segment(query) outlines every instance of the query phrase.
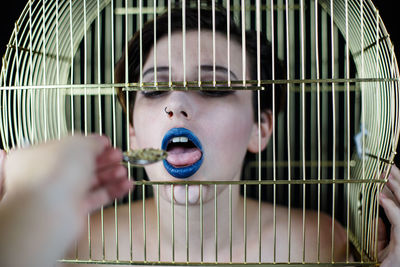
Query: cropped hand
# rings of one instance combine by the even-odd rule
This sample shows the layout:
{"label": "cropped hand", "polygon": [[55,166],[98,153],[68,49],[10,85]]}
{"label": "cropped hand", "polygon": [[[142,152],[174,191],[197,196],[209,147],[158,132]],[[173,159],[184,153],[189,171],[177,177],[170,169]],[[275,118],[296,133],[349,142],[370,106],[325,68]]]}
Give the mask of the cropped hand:
{"label": "cropped hand", "polygon": [[[6,175],[3,165],[5,161],[5,152],[0,150],[0,200],[5,191],[8,191],[8,195],[16,193],[35,186],[41,187],[51,180],[59,178],[56,174],[72,168],[68,168],[68,164],[78,163],[80,168],[75,168],[77,173],[76,178],[81,177],[86,177],[88,178],[78,180],[79,186],[73,190],[80,189],[84,190],[84,200],[81,204],[82,213],[87,213],[97,209],[115,199],[124,196],[132,187],[132,182],[127,179],[127,171],[125,167],[120,164],[122,160],[122,154],[121,150],[112,147],[108,138],[104,136],[93,135],[88,137],[78,136],[68,137],[60,141],[54,141],[31,148],[16,150],[10,153],[7,165],[10,165]],[[89,153],[95,153],[92,155],[86,155]]]}
{"label": "cropped hand", "polygon": [[388,181],[380,196],[380,204],[384,209],[386,215],[391,225],[391,230],[390,239],[387,238],[385,228],[382,220],[379,221],[378,234],[378,259],[382,262],[381,267],[387,267],[398,266],[400,259],[400,170],[395,166],[393,166],[388,177]]}
{"label": "cropped hand", "polygon": [[105,146],[102,152],[96,157],[95,178],[92,182],[85,203],[86,212],[91,212],[97,209],[115,199],[126,195],[131,188],[132,190],[132,181],[128,181],[127,170],[121,163],[123,157],[122,150],[112,147],[108,138],[104,137],[100,137],[105,142]]}
{"label": "cropped hand", "polygon": [[4,198],[0,203],[0,257],[2,266],[52,266],[56,260],[62,257],[75,239],[83,229],[85,214],[89,211],[95,209],[114,197],[118,197],[128,191],[131,185],[130,181],[122,181],[124,176],[117,165],[120,151],[112,149],[107,138],[98,136],[83,137],[78,136],[64,138],[60,141],[54,141],[25,149],[21,149],[10,152],[5,161],[0,157],[0,174],[5,174],[0,177],[6,191]]}

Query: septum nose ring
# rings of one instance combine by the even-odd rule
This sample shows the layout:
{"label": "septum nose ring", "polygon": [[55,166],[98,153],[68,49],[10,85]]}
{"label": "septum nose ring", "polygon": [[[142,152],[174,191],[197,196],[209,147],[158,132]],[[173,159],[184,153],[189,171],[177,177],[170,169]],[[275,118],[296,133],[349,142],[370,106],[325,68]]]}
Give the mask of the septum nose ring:
{"label": "septum nose ring", "polygon": [[168,109],[166,106],[164,110],[165,112],[168,116],[169,117],[171,118],[173,116],[173,112],[172,111],[168,111]]}

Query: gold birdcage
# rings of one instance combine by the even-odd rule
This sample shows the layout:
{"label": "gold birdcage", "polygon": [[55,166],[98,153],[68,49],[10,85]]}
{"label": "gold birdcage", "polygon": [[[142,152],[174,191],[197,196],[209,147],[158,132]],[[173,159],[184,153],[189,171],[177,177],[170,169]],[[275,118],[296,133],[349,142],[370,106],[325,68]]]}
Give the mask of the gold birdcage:
{"label": "gold birdcage", "polygon": [[[377,232],[379,213],[379,193],[384,185],[395,154],[399,132],[398,68],[392,45],[378,11],[370,0],[185,0],[178,1],[168,0],[33,0],[28,2],[16,24],[2,61],[0,99],[2,107],[0,121],[1,137],[4,150],[35,144],[78,132],[103,134],[110,137],[114,146],[129,150],[129,112],[126,116],[117,100],[118,89],[127,92],[146,90],[211,90],[221,83],[226,90],[255,90],[260,104],[260,92],[269,91],[275,93],[279,86],[286,94],[282,111],[278,112],[273,97],[273,127],[272,136],[267,149],[246,161],[241,181],[186,181],[148,181],[144,169],[128,167],[130,180],[134,178],[136,185],[135,193],[100,210],[101,230],[91,230],[94,218],[88,215],[88,232],[85,253],[80,253],[77,245],[75,255],[59,261],[64,264],[71,263],[134,265],[239,265],[244,264],[271,265],[377,266]],[[233,23],[241,30],[241,44],[246,47],[246,31],[254,31],[257,44],[270,41],[271,69],[275,69],[276,60],[282,60],[285,71],[284,77],[272,71],[272,78],[234,81],[195,81],[175,81],[147,83],[129,81],[127,71],[123,82],[116,82],[115,65],[120,58],[128,55],[128,43],[135,31],[140,34],[144,23],[150,20],[157,29],[157,16],[170,13],[175,8],[181,9],[183,19],[188,8],[199,11],[210,10],[215,25],[216,10],[225,12],[229,22],[226,27]],[[206,249],[203,243],[204,218],[202,201],[194,208],[188,205],[188,186],[192,184],[212,187],[215,194],[212,230],[214,234],[213,259],[203,257]],[[236,187],[241,189],[244,200],[241,251],[235,251],[234,227],[232,223],[232,198],[222,207],[229,209],[228,225],[221,225],[222,218],[218,216],[222,201],[217,198],[218,187],[228,186],[229,196]],[[174,229],[177,218],[173,199],[169,211],[159,210],[159,190],[162,186],[186,184],[185,229]],[[278,258],[276,209],[281,206],[287,206],[287,230],[285,236],[288,252],[284,260]],[[291,249],[293,250],[291,215],[296,210],[302,214],[301,257],[293,259]],[[305,237],[308,230],[306,210],[314,210],[317,215],[315,238],[317,245],[314,258],[309,260]],[[268,240],[272,249],[266,251],[266,237],[261,226],[262,202],[271,202],[273,235]],[[198,237],[201,241],[200,251],[191,250],[188,217],[193,208],[200,214]],[[345,227],[345,260],[335,260],[335,219]],[[164,253],[162,247],[163,233],[160,229],[161,213],[170,215],[172,239],[172,250]],[[127,222],[128,228],[121,229],[120,205],[127,205],[130,219],[133,209],[144,222],[134,226],[131,219]],[[331,260],[320,259],[320,242],[322,236],[330,236]],[[152,195],[156,201],[155,223],[149,223],[146,201]],[[323,212],[330,215],[333,224],[329,232],[321,232],[321,217]],[[220,252],[218,233],[229,231],[228,251]],[[248,218],[247,201],[253,197],[258,204],[255,218]],[[247,244],[249,232],[257,232],[258,244]],[[186,241],[183,249],[178,248],[174,245],[179,234]],[[130,237],[126,244],[119,240],[122,230]],[[260,51],[257,52],[256,70],[261,68]],[[257,249],[257,257],[247,257],[250,249]],[[105,232],[109,227],[114,229],[112,241]],[[139,250],[135,244],[139,235],[143,245]],[[142,73],[142,45],[140,45],[140,76]],[[106,212],[113,215],[114,221],[105,220]],[[174,257],[178,250],[182,250],[185,257]],[[251,221],[257,222],[257,230],[249,227]],[[148,251],[151,243],[157,248],[155,253]],[[129,251],[126,257],[119,254],[125,249]],[[246,69],[246,57],[241,60]],[[185,37],[185,26],[181,29]]]}

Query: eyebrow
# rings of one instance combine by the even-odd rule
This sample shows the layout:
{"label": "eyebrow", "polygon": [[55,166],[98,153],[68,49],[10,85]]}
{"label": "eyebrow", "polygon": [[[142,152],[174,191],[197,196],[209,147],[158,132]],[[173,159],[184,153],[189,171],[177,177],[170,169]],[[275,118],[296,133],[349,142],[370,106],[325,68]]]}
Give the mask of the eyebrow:
{"label": "eyebrow", "polygon": [[[213,72],[214,70],[214,66],[212,65],[201,65],[200,68],[201,71],[209,72]],[[226,67],[218,65],[215,65],[215,70],[216,72],[220,72],[226,74],[228,73],[228,69]],[[169,72],[169,67],[167,66],[159,66],[161,67],[157,67],[157,72]],[[150,67],[143,73],[143,77],[147,75],[148,74],[154,73],[154,67]],[[237,79],[237,77],[234,72],[230,71],[229,71],[231,75],[234,79]]]}

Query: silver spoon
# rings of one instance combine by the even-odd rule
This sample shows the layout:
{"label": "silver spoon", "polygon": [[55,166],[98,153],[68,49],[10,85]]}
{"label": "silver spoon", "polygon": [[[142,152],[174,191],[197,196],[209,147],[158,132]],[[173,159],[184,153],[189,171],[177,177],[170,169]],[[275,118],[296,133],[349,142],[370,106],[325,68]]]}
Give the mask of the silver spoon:
{"label": "silver spoon", "polygon": [[123,160],[124,162],[132,164],[132,165],[141,167],[147,165],[155,163],[164,159],[167,158],[168,154],[166,151],[160,149],[146,148],[145,149],[133,150],[128,151],[123,153]]}

